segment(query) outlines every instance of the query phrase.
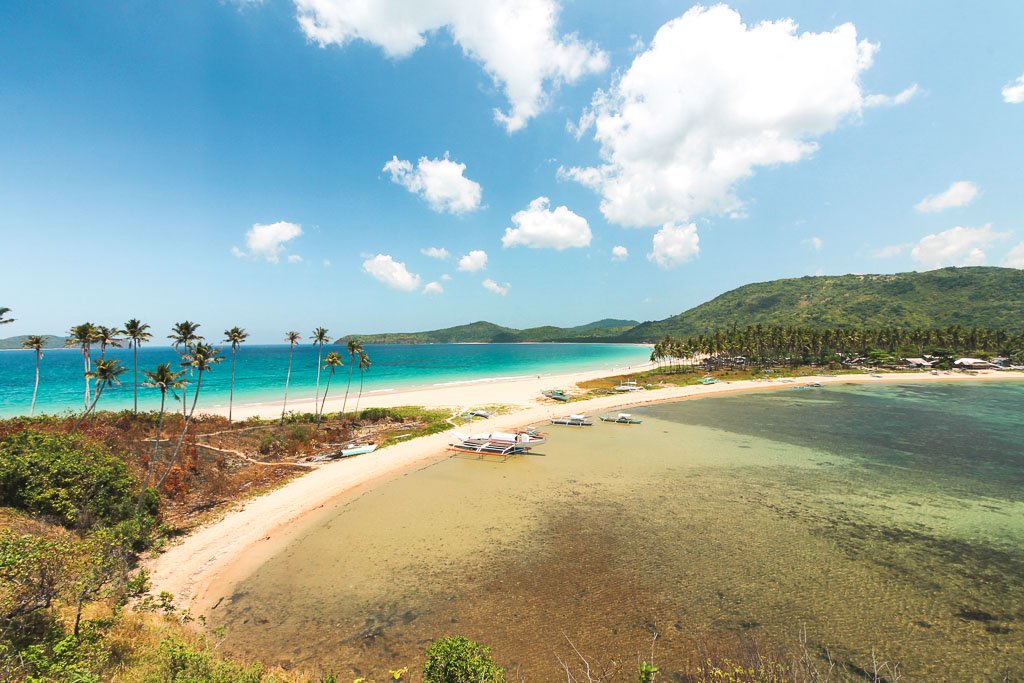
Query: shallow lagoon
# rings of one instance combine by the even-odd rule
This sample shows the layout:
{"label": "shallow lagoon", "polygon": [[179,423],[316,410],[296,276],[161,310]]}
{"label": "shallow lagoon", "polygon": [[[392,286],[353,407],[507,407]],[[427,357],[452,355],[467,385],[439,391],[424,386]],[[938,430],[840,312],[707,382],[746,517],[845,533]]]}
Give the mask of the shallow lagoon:
{"label": "shallow lagoon", "polygon": [[239,585],[212,611],[212,623],[228,625],[227,649],[284,665],[308,665],[382,677],[388,668],[417,664],[428,641],[453,632],[492,644],[496,658],[530,681],[564,679],[558,660],[574,656],[569,642],[601,663],[650,657],[652,632],[659,633],[653,651],[664,672],[690,671],[703,650],[747,646],[792,653],[805,633],[809,650],[867,669],[872,656],[899,663],[906,680],[1019,680],[1024,674],[1024,388],[1016,383],[975,384],[852,386],[711,398],[638,409],[644,424],[550,429],[551,441],[539,453],[498,464],[451,458],[340,503]]}

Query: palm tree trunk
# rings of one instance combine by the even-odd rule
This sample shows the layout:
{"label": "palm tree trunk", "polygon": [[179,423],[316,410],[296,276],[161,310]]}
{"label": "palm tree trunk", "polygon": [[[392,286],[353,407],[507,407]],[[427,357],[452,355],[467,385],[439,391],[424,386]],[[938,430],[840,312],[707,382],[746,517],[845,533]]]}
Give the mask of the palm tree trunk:
{"label": "palm tree trunk", "polygon": [[352,379],[352,375],[354,359],[354,355],[350,360],[347,386],[343,404],[342,414],[344,415],[346,410],[347,402],[348,397]]}
{"label": "palm tree trunk", "polygon": [[83,345],[82,351],[85,382],[84,399],[84,407],[88,408],[90,401],[90,390],[89,379],[87,375],[90,369],[90,365],[87,350]]}
{"label": "palm tree trunk", "polygon": [[153,474],[158,456],[160,441],[162,434],[162,429],[166,398],[166,391],[162,391],[162,395],[161,406],[158,421],[158,428],[155,441],[153,454],[150,460],[137,502],[135,516],[140,514],[145,493]]}
{"label": "palm tree trunk", "polygon": [[36,350],[36,357],[35,382],[30,412],[30,417],[34,416],[34,408],[36,401],[39,383],[40,371],[41,351]]}
{"label": "palm tree trunk", "polygon": [[[317,408],[319,401],[319,388],[322,359],[322,343],[318,352],[317,373],[314,406],[314,412],[319,415]],[[317,423],[319,424],[319,419],[317,419]]]}
{"label": "palm tree trunk", "polygon": [[76,433],[78,429],[87,416],[92,413],[100,397],[102,390],[102,385],[97,385],[96,393],[91,405],[89,407],[83,414],[76,423],[72,431],[72,434]]}
{"label": "palm tree trunk", "polygon": [[330,384],[334,373],[334,368],[332,366],[325,389],[325,392],[322,399],[319,410],[317,414],[317,419],[316,424],[319,425],[323,414],[323,410],[327,395],[329,391]]}
{"label": "palm tree trunk", "polygon": [[235,372],[237,352],[233,345],[232,352],[232,359],[231,382],[229,397],[229,423],[232,423],[233,407],[233,394],[235,379]]}
{"label": "palm tree trunk", "polygon": [[363,386],[364,372],[361,368],[359,392],[357,396],[356,406],[355,407],[354,412],[358,417],[358,411],[359,403],[361,399],[361,395],[363,391]]}
{"label": "palm tree trunk", "polygon": [[288,390],[290,382],[290,376],[292,368],[292,363],[294,346],[290,349],[288,369],[286,379],[286,383],[281,419],[283,425],[285,419]]}
{"label": "palm tree trunk", "polygon": [[134,391],[134,401],[133,414],[138,415],[138,367],[137,356],[138,344],[137,342],[133,344],[134,372],[134,381],[133,385]]}
{"label": "palm tree trunk", "polygon": [[176,463],[193,417],[201,387],[202,371],[198,371],[197,384],[192,405],[186,418],[182,433],[166,468],[156,487],[158,489],[162,486],[173,467]]}

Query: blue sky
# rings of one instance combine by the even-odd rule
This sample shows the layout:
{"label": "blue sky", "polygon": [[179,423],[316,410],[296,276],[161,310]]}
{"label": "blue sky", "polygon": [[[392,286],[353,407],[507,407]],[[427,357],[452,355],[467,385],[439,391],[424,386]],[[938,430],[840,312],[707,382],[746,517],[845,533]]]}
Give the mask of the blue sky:
{"label": "blue sky", "polygon": [[428,329],[484,319],[508,325],[579,324],[606,317],[659,320],[747,282],[815,274],[893,272],[969,264],[1024,266],[1024,223],[1021,208],[1024,148],[1024,3],[738,2],[713,7],[657,0],[633,3],[554,0],[439,0],[427,4],[380,0],[360,14],[345,0],[195,2],[11,2],[0,5],[0,245],[0,301],[18,319],[4,334],[60,333],[79,321],[113,324],[138,316],[159,332],[185,317],[200,322],[209,335],[236,324],[251,330],[253,341],[276,342],[285,330],[326,325],[334,334]]}

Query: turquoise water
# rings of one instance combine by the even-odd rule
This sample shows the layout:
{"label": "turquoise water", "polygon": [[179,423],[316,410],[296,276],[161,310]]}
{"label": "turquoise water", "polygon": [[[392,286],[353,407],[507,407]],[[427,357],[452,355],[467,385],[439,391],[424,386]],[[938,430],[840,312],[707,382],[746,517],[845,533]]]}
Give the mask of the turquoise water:
{"label": "turquoise water", "polygon": [[[364,380],[364,393],[505,377],[541,375],[629,366],[646,362],[650,352],[645,346],[606,344],[439,344],[435,345],[367,345],[365,349],[373,363]],[[238,351],[235,393],[235,405],[282,400],[289,353],[288,345],[245,345]],[[77,349],[46,350],[41,366],[37,412],[53,413],[83,408],[84,385],[82,356]],[[29,413],[36,367],[33,351],[0,351],[0,417]],[[317,349],[307,344],[296,346],[288,401],[313,397],[316,379]],[[226,350],[225,361],[204,377],[200,409],[227,405],[230,386],[230,349]],[[106,357],[120,359],[130,370],[122,376],[122,385],[105,390],[99,408],[112,410],[132,407],[132,352],[127,349],[109,349]],[[142,369],[153,369],[161,362],[171,362],[176,368],[181,358],[169,347],[147,346],[139,350],[140,382]],[[339,396],[348,380],[349,360],[345,346],[328,345],[323,350],[341,352],[346,366],[338,370],[332,385],[332,396]],[[158,390],[139,387],[140,408],[159,408]],[[352,391],[358,391],[359,371],[354,369]],[[94,361],[100,354],[94,350]]]}
{"label": "turquoise water", "polygon": [[569,641],[599,667],[654,656],[666,681],[684,681],[706,652],[797,654],[805,649],[824,671],[826,654],[855,681],[877,661],[898,663],[903,681],[1022,681],[1024,672],[1024,381],[944,384],[856,385],[706,398],[634,409],[643,425],[596,424],[588,429],[548,427],[549,441],[538,453],[498,463],[452,458],[337,502],[256,571],[228,591],[208,615],[211,625],[227,625],[225,649],[283,666],[323,666],[348,677],[386,678],[388,669],[416,665],[427,642],[446,634],[460,634],[485,642],[517,681],[567,680],[558,660],[579,663]]}

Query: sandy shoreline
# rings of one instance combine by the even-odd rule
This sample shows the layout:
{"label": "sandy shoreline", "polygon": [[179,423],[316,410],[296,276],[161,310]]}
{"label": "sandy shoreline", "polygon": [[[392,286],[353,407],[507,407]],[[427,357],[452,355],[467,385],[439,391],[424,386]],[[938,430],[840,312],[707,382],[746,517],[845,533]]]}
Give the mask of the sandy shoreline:
{"label": "sandy shoreline", "polygon": [[[326,512],[374,486],[446,458],[451,435],[447,432],[396,444],[371,455],[331,462],[265,495],[240,504],[221,519],[197,530],[147,564],[153,592],[168,591],[175,596],[177,607],[190,609],[194,615],[207,613],[236,584]],[[507,430],[548,421],[552,417],[573,413],[590,414],[662,402],[791,387],[813,381],[827,384],[866,383],[1024,380],[1024,374],[986,371],[973,375],[964,374],[894,373],[876,377],[865,375],[811,376],[792,380],[749,380],[702,386],[675,387],[600,397],[563,405],[541,400],[539,390],[553,388],[571,389],[576,382],[622,373],[622,369],[550,377],[506,380],[363,396],[360,407],[409,405],[462,408],[493,404],[513,406],[512,412],[475,423],[473,431]],[[236,406],[235,415],[280,415],[280,405],[253,406],[255,412],[243,413]],[[329,399],[327,411],[341,409],[336,399]]]}

